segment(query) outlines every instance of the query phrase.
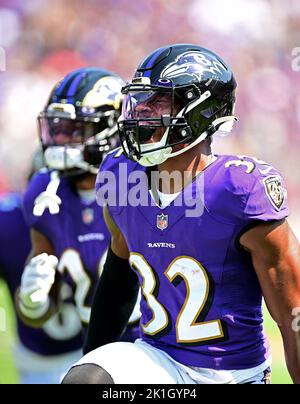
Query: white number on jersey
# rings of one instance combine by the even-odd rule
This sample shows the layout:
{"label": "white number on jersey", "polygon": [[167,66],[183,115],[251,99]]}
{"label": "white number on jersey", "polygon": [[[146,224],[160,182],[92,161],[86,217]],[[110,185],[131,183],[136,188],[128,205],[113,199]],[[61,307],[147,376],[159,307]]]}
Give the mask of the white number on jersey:
{"label": "white number on jersey", "polygon": [[72,297],[72,292],[71,288],[67,285],[63,283],[60,293],[60,300],[59,309],[58,313],[45,323],[42,328],[47,335],[51,338],[55,340],[63,341],[71,339],[77,336],[81,330],[82,326],[80,319],[78,315],[77,310],[74,304],[65,302],[66,298]]}
{"label": "white number on jersey", "polygon": [[[164,274],[175,288],[176,286],[174,281],[180,277],[185,283],[187,292],[185,300],[177,317],[176,326],[177,343],[196,343],[210,340],[223,338],[224,334],[220,320],[205,321],[199,322],[198,319],[205,307],[209,295],[210,287],[209,279],[206,271],[200,263],[191,257],[177,257],[168,267]],[[130,256],[130,263],[134,269],[138,271],[143,279],[142,292],[153,314],[152,318],[147,324],[142,326],[144,333],[150,335],[156,335],[169,326],[169,317],[166,310],[157,299],[158,292],[156,278],[153,270],[141,254],[133,253]]]}
{"label": "white number on jersey", "polygon": [[[85,303],[91,291],[92,285],[93,287],[90,277],[86,271],[79,252],[73,249],[67,249],[62,255],[59,262],[58,267],[58,271],[62,274],[66,271],[70,276],[76,286],[75,291],[74,298],[79,315],[80,319],[83,323],[88,324],[90,318],[91,308]],[[102,269],[103,257],[101,257],[98,267],[98,273],[100,276]]]}

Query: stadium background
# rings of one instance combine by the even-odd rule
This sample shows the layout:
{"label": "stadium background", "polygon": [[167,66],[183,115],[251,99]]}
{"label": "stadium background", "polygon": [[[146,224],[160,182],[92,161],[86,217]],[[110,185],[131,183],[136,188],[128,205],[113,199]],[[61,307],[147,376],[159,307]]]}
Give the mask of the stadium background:
{"label": "stadium background", "polygon": [[[300,71],[293,70],[293,49],[300,46],[300,4],[298,0],[251,0],[171,0],[141,0],[137,2],[124,0],[28,0],[0,0],[0,51],[0,193],[6,189],[21,191],[24,187],[32,153],[37,144],[36,117],[45,102],[52,85],[67,72],[77,67],[88,65],[100,66],[115,71],[128,80],[137,64],[148,52],[162,45],[177,42],[189,42],[199,44],[220,54],[233,68],[238,84],[238,102],[236,111],[239,121],[230,137],[216,139],[216,149],[223,152],[254,155],[273,164],[281,170],[287,181],[290,205],[292,209],[291,223],[298,236],[300,223],[299,208],[300,174],[299,166],[300,126]],[[5,288],[0,284],[0,306],[6,307],[8,331],[0,332],[0,382],[12,383],[18,381],[11,354],[14,341],[14,322]],[[276,326],[266,314],[267,331],[271,341],[273,360],[273,383],[290,383],[284,363],[281,341]]]}

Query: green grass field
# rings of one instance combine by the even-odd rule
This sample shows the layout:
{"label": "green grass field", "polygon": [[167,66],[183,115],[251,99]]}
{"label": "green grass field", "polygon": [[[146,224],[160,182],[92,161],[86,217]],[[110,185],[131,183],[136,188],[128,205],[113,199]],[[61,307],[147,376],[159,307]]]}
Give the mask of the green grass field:
{"label": "green grass field", "polygon": [[6,316],[5,314],[6,322],[6,331],[0,331],[0,384],[7,383],[14,384],[18,383],[18,375],[14,365],[14,362],[12,356],[12,350],[15,340],[15,332],[14,334],[15,324],[14,317],[11,302],[8,296],[7,290],[3,282],[0,281],[0,307],[5,309]]}
{"label": "green grass field", "polygon": [[[13,384],[18,383],[18,378],[14,363],[12,356],[12,348],[15,340],[14,331],[14,318],[12,312],[11,303],[8,297],[6,288],[3,283],[0,282],[0,307],[4,307],[7,314],[7,331],[3,332],[0,331],[0,383],[8,383]],[[271,347],[271,351],[273,359],[272,374],[272,384],[289,384],[291,381],[285,366],[283,350],[280,336],[277,327],[268,314],[267,312],[265,315],[265,321],[267,333],[270,339]]]}

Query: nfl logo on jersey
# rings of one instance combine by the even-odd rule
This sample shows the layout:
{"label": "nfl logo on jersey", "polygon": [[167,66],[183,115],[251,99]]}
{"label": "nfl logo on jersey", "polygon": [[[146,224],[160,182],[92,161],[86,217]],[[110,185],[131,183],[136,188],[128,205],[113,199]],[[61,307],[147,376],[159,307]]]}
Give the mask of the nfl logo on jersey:
{"label": "nfl logo on jersey", "polygon": [[157,228],[161,230],[163,230],[167,228],[168,226],[168,215],[160,214],[161,215],[157,215]]}
{"label": "nfl logo on jersey", "polygon": [[94,218],[94,213],[93,209],[89,208],[87,208],[82,211],[82,219],[84,224],[91,224],[93,222]]}

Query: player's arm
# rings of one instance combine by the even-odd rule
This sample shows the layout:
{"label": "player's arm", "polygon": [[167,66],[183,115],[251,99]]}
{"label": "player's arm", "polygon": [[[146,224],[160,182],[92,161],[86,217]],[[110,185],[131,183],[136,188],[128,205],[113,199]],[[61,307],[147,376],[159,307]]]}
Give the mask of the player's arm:
{"label": "player's arm", "polygon": [[300,355],[299,351],[300,343],[300,333],[293,330],[292,325],[294,318],[292,314],[293,308],[300,308],[300,248],[299,243],[289,226],[286,220],[265,223],[253,228],[240,237],[240,242],[243,247],[250,252],[252,259],[263,293],[268,309],[273,318],[278,325],[282,335],[284,346],[287,366],[294,383],[300,383]]}
{"label": "player's arm", "polygon": [[18,314],[25,324],[34,327],[41,327],[56,311],[55,297],[56,293],[55,277],[58,260],[53,254],[53,247],[47,238],[43,234],[33,229],[31,231],[31,238],[32,248],[22,275],[20,287],[16,293],[16,306]]}
{"label": "player's arm", "polygon": [[125,329],[136,302],[138,291],[138,279],[134,272],[132,271],[128,262],[129,254],[126,241],[121,233],[109,215],[108,209],[104,206],[104,217],[108,228],[111,234],[111,244],[107,256],[103,271],[97,286],[92,306],[91,315],[86,341],[84,347],[85,354],[99,347],[108,343],[118,341]]}

